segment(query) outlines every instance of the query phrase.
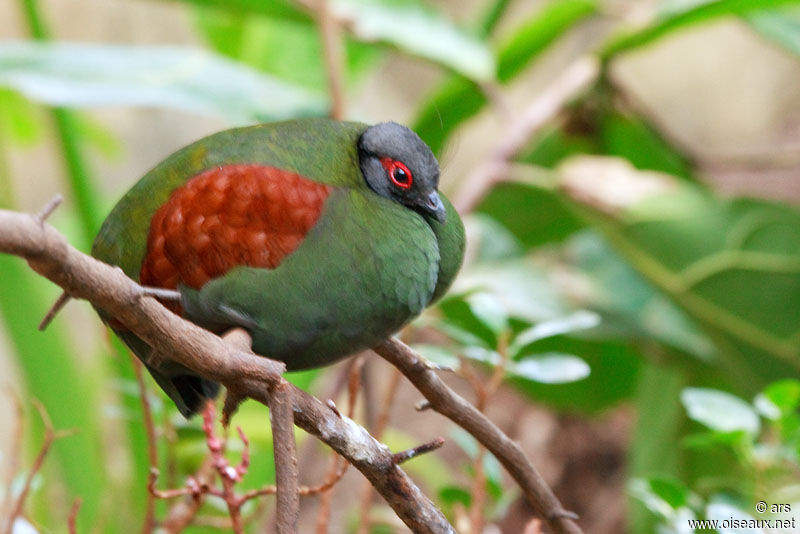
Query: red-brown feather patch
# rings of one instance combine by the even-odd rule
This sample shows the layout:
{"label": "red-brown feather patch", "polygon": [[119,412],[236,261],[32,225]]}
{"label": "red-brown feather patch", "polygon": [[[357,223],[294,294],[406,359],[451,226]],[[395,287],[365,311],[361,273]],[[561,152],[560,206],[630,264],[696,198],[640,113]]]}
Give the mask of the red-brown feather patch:
{"label": "red-brown feather patch", "polygon": [[160,207],[151,220],[146,253],[140,273],[142,285],[174,289],[181,283],[197,289],[210,280],[223,275],[233,267],[242,265],[272,269],[298,247],[318,219],[331,187],[311,181],[293,172],[266,166],[241,164],[214,168],[197,175],[173,192],[165,204]]}

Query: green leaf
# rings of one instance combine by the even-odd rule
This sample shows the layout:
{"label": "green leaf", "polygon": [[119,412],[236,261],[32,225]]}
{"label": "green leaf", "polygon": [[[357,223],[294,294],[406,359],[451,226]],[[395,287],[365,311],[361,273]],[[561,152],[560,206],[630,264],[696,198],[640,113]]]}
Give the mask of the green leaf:
{"label": "green leaf", "polygon": [[554,41],[581,20],[594,13],[597,8],[597,2],[593,0],[561,0],[550,2],[535,15],[518,26],[508,40],[499,47],[501,51],[498,58],[497,77],[502,82],[507,82],[515,76],[529,63],[530,59],[539,55]]}
{"label": "green leaf", "polygon": [[800,381],[793,379],[786,379],[773,383],[766,387],[763,392],[758,395],[755,400],[755,404],[760,413],[769,419],[776,420],[791,414],[795,412],[800,404]]}
{"label": "green leaf", "polygon": [[754,11],[772,8],[784,5],[797,4],[797,0],[690,0],[677,2],[652,24],[640,29],[635,29],[622,32],[605,45],[600,54],[603,59],[607,60],[620,53],[647,45],[672,32],[694,24],[705,22],[718,17],[729,15],[743,15]]}
{"label": "green leaf", "polygon": [[595,313],[584,310],[579,310],[567,316],[546,321],[540,322],[533,326],[520,332],[513,340],[509,348],[509,353],[513,358],[524,348],[529,345],[542,339],[558,335],[562,335],[594,328],[600,324],[600,317]]}
{"label": "green leaf", "polygon": [[521,360],[507,363],[507,371],[517,376],[545,384],[559,384],[579,381],[591,375],[589,365],[579,357],[570,354],[550,353],[525,356]]}
{"label": "green leaf", "polygon": [[197,49],[163,46],[100,45],[67,43],[7,42],[0,44],[0,85],[16,89],[32,99],[46,104],[79,107],[118,106],[156,106],[221,116],[237,123],[257,122],[325,112],[325,101],[322,96],[260,74],[244,66]]}
{"label": "green leaf", "polygon": [[[594,2],[583,0],[555,0],[550,2],[530,19],[523,22],[502,47],[497,51],[498,71],[498,79],[502,82],[507,82],[535,59],[553,42],[578,23],[594,12]],[[458,125],[479,112],[487,101],[481,89],[474,81],[462,76],[453,76],[447,80],[437,89],[420,110],[413,124],[413,128],[438,156],[441,152],[446,140]]]}
{"label": "green leaf", "polygon": [[774,10],[756,11],[745,15],[744,18],[751,27],[764,37],[777,44],[796,55],[800,55],[800,10],[796,7],[789,7],[784,9]]}
{"label": "green leaf", "polygon": [[681,394],[681,400],[690,418],[716,431],[725,433],[739,431],[743,431],[754,436],[759,432],[760,424],[758,417],[750,405],[741,399],[728,393],[716,390],[701,388],[685,388]]}
{"label": "green leaf", "polygon": [[650,509],[664,516],[669,516],[673,510],[694,505],[698,498],[680,481],[674,478],[666,477],[650,477],[646,479],[637,478],[631,481],[629,488],[630,492],[637,498],[647,504]]}
{"label": "green leaf", "polygon": [[565,206],[562,198],[555,192],[542,188],[520,183],[502,183],[493,188],[477,208],[479,212],[491,216],[511,231],[525,247],[530,248],[546,243],[562,241],[576,231],[584,227],[584,222]]}
{"label": "green leaf", "polygon": [[486,292],[476,292],[466,296],[465,299],[472,313],[479,321],[496,335],[508,329],[508,316],[501,302],[491,294]]}
{"label": "green leaf", "polygon": [[449,67],[466,77],[478,81],[488,81],[494,78],[494,58],[485,43],[461,30],[444,17],[426,7],[423,3],[414,1],[360,0],[329,0],[330,8],[355,37],[363,41],[378,41],[393,45],[404,51]]}
{"label": "green leaf", "polygon": [[704,327],[726,363],[726,370],[746,388],[760,388],[766,381],[797,373],[800,368],[800,318],[794,309],[794,303],[800,300],[800,211],[788,205],[748,198],[732,199],[718,198],[698,186],[658,173],[636,171],[627,163],[606,158],[580,158],[562,165],[562,188],[584,215],[604,233],[613,247],[638,271],[663,291]]}
{"label": "green leaf", "polygon": [[41,137],[41,128],[37,116],[37,111],[30,101],[26,99],[16,91],[0,88],[0,136],[27,145],[35,144]]}

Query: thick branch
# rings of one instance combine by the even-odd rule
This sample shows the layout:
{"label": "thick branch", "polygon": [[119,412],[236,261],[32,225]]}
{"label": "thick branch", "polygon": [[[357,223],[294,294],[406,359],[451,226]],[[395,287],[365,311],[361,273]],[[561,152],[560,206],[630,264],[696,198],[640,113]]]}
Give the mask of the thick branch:
{"label": "thick branch", "polygon": [[495,455],[521,487],[529,503],[548,523],[553,532],[560,534],[578,534],[582,531],[573,520],[574,514],[564,510],[560,502],[535,468],[527,458],[518,444],[510,439],[489,419],[445,384],[438,376],[417,354],[406,345],[395,339],[390,339],[373,349],[382,357],[398,368],[427,399],[433,409],[447,417],[466,430]]}
{"label": "thick branch", "polygon": [[[173,314],[152,297],[143,297],[140,287],[124,275],[120,269],[109,266],[72,248],[59,232],[33,215],[0,210],[0,251],[20,256],[27,259],[32,268],[64,289],[73,297],[86,299],[108,312],[162,354],[170,354],[173,360],[210,379],[220,382],[227,388],[265,404],[269,404],[269,391],[282,382],[283,364],[239,350],[219,337]],[[322,440],[354,465],[373,485],[408,527],[414,532],[435,534],[455,532],[437,508],[393,461],[391,451],[350,419],[336,414],[317,399],[290,385],[295,424]]]}

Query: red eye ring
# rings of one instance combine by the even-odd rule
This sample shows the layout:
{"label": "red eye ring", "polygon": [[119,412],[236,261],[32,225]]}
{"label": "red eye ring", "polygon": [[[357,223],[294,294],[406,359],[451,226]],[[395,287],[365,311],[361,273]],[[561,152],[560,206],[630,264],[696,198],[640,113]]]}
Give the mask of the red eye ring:
{"label": "red eye ring", "polygon": [[381,165],[385,168],[390,179],[394,185],[402,189],[406,190],[410,189],[413,183],[413,179],[412,174],[408,167],[400,161],[389,158],[381,158]]}

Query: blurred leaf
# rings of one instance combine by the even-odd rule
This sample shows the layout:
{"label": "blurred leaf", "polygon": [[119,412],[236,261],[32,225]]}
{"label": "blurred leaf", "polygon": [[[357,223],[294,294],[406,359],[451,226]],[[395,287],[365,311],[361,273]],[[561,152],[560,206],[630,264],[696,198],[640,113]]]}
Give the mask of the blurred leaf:
{"label": "blurred leaf", "polygon": [[488,263],[472,266],[462,272],[454,284],[453,293],[455,294],[479,291],[490,293],[500,304],[508,316],[532,323],[558,318],[569,314],[570,310],[544,270],[536,265],[530,258],[494,263]]}
{"label": "blurred leaf", "polygon": [[[505,83],[533,61],[554,41],[579,22],[594,12],[593,2],[585,0],[555,0],[550,2],[518,27],[505,44],[499,47],[497,55],[499,81]],[[441,154],[445,142],[459,124],[478,113],[487,101],[482,91],[477,84],[465,77],[453,76],[444,82],[420,109],[412,127],[437,155]]]}
{"label": "blurred leaf", "polygon": [[411,347],[420,354],[424,358],[442,368],[451,369],[458,369],[460,365],[460,361],[457,355],[450,350],[439,345],[425,344],[415,344]]}
{"label": "blurred leaf", "polygon": [[689,507],[697,505],[698,497],[693,495],[689,488],[677,479],[668,477],[650,477],[646,479],[635,479],[631,481],[630,490],[635,497],[647,504],[650,509],[666,517],[672,514],[672,511],[684,507]]}
{"label": "blurred leaf", "polygon": [[475,292],[466,296],[465,299],[472,313],[481,323],[495,334],[495,336],[508,329],[508,317],[501,303],[492,294],[485,292]]}
{"label": "blurred leaf", "polygon": [[521,257],[525,249],[515,235],[504,226],[492,217],[481,214],[470,214],[465,222],[467,226],[468,239],[475,255],[474,261],[478,263],[499,261]]}
{"label": "blurred leaf", "polygon": [[768,385],[756,398],[755,404],[761,414],[770,419],[775,420],[787,415],[794,413],[800,405],[800,381],[793,379],[785,379]]}
{"label": "blurred leaf", "polygon": [[590,369],[586,362],[580,358],[570,354],[547,353],[525,356],[521,360],[507,363],[507,371],[520,377],[546,384],[558,384],[579,381],[590,375]]}
{"label": "blurred leaf", "polygon": [[290,0],[272,0],[268,1],[258,0],[179,0],[183,3],[204,6],[223,8],[233,14],[240,14],[255,13],[268,16],[281,18],[292,21],[309,20],[310,16],[300,9]]}
{"label": "blurred leaf", "polygon": [[793,303],[800,300],[800,212],[791,206],[749,198],[731,199],[717,198],[697,186],[657,173],[637,171],[625,162],[603,158],[576,159],[562,167],[562,188],[592,223],[606,235],[612,245],[642,274],[672,298],[703,326],[724,357],[727,370],[747,388],[761,387],[765,380],[795,374],[800,368],[800,316],[794,312]]}
{"label": "blurred leaf", "polygon": [[458,486],[446,486],[440,490],[438,495],[443,504],[450,506],[454,504],[460,504],[467,508],[470,506],[471,500],[471,494],[468,490]]}
{"label": "blurred leaf", "polygon": [[[197,25],[216,50],[222,54],[284,80],[324,94],[328,89],[328,80],[323,61],[324,55],[318,29],[311,20],[291,20],[255,15],[245,16],[239,13],[217,8],[208,8],[196,10]],[[379,49],[347,38],[345,42],[346,81],[351,81],[364,72],[379,54]]]}
{"label": "blurred leaf", "polygon": [[519,183],[501,183],[492,189],[477,208],[479,212],[491,216],[511,231],[525,247],[530,248],[546,243],[562,240],[584,226],[584,222],[565,206],[562,198],[554,191]]}
{"label": "blurred leaf", "polygon": [[478,81],[488,81],[494,78],[494,58],[485,43],[461,30],[446,18],[426,7],[424,3],[413,0],[396,1],[386,0],[329,0],[330,8],[354,36],[365,41],[379,41],[393,45],[402,50],[449,67],[468,78]]}
{"label": "blurred leaf", "polygon": [[608,155],[623,157],[639,169],[646,169],[659,171],[686,178],[690,177],[692,173],[686,157],[673,147],[642,118],[613,111],[605,116],[599,134],[604,145],[603,152]]}
{"label": "blurred leaf", "polygon": [[548,48],[550,44],[572,27],[578,21],[594,13],[597,9],[596,0],[560,0],[548,3],[536,15],[519,25],[509,39],[499,47],[501,51],[498,57],[497,76],[500,81],[507,82],[521,71],[529,62],[531,58],[538,55]]}
{"label": "blurred leaf", "polygon": [[0,136],[28,145],[35,143],[41,138],[41,128],[38,120],[36,108],[25,98],[17,92],[9,89],[0,88]]}
{"label": "blurred leaf", "polygon": [[796,7],[789,7],[782,9],[774,10],[756,11],[745,15],[744,18],[748,24],[764,37],[776,43],[795,55],[800,55],[800,10]]}
{"label": "blurred leaf", "polygon": [[755,436],[759,432],[760,424],[758,417],[750,405],[739,398],[728,393],[716,390],[699,388],[685,388],[681,394],[681,400],[690,418],[716,431],[723,432],[732,432],[741,430]]}
{"label": "blurred leaf", "polygon": [[654,339],[665,345],[685,352],[703,361],[714,361],[715,349],[711,342],[685,314],[638,273],[613,250],[602,236],[591,230],[576,233],[566,244],[564,252],[570,265],[578,271],[574,274],[584,276],[588,288],[578,298],[578,302],[604,314],[603,328],[620,330],[620,334],[635,339],[641,337]]}
{"label": "blurred leaf", "polygon": [[561,335],[594,328],[600,324],[600,317],[595,313],[584,310],[579,310],[569,315],[563,317],[541,322],[519,333],[513,340],[508,350],[512,358],[516,356],[521,350],[532,343],[552,336]]}
{"label": "blurred leaf", "polygon": [[324,97],[270,78],[248,68],[200,50],[179,47],[72,44],[55,44],[8,41],[0,44],[0,84],[18,90],[31,99],[49,104],[82,107],[111,106],[158,106],[221,116],[238,123],[256,122],[324,112]]}
{"label": "blurred leaf", "polygon": [[[756,525],[755,517],[725,501],[715,500],[708,504],[705,511],[705,515],[708,520],[719,521],[721,525],[730,524],[731,519],[737,520],[742,525]],[[722,528],[718,529],[718,534],[763,534],[764,530],[760,528]]]}
{"label": "blurred leaf", "polygon": [[576,411],[592,414],[599,413],[623,399],[629,399],[634,391],[642,359],[629,345],[612,340],[593,341],[564,336],[558,336],[539,341],[534,345],[536,350],[541,353],[554,352],[578,355],[592,371],[585,379],[574,382],[555,384],[543,383],[517,377],[513,374],[508,376],[508,381],[535,401],[544,403],[563,411]]}
{"label": "blurred leaf", "polygon": [[719,17],[729,15],[743,15],[756,10],[761,10],[785,5],[796,4],[798,0],[680,0],[668,9],[652,24],[640,29],[629,30],[608,41],[601,52],[601,57],[607,60],[620,53],[646,45],[673,31],[695,24],[703,22]]}

